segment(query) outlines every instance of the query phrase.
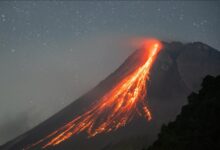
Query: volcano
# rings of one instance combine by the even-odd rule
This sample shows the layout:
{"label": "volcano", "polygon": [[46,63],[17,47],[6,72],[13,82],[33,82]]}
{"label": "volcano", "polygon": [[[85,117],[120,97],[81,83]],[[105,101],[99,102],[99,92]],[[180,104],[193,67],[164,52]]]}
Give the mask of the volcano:
{"label": "volcano", "polygon": [[[142,47],[129,56],[121,66],[104,80],[100,82],[97,86],[65,108],[50,118],[29,131],[2,146],[2,149],[8,150],[31,149],[44,149],[67,150],[71,149],[78,150],[101,150],[120,149],[121,144],[126,145],[136,141],[133,139],[144,137],[145,140],[138,145],[147,145],[152,143],[162,124],[174,119],[179,112],[182,105],[186,103],[186,96],[193,90],[199,89],[202,78],[208,74],[212,75],[216,75],[220,73],[220,52],[209,46],[200,42],[189,43],[185,44],[178,42],[162,42],[163,47],[151,69],[150,74],[147,73],[143,78],[141,76],[145,73],[141,72],[135,79],[135,84],[136,84],[142,81],[149,83],[145,86],[141,86],[141,90],[147,91],[147,96],[144,95],[138,96],[133,101],[141,99],[149,104],[143,106],[142,113],[139,111],[141,115],[145,114],[146,117],[135,117],[131,116],[126,118],[122,113],[118,116],[124,116],[120,119],[113,115],[115,123],[111,122],[106,124],[102,124],[109,119],[106,115],[107,111],[101,111],[101,114],[98,113],[100,109],[104,105],[95,105],[106,96],[106,93],[110,93],[126,79],[135,72],[135,76],[139,67],[144,66],[153,54],[146,53],[146,47]],[[81,125],[78,120],[88,127],[92,124],[84,114],[91,111],[96,113],[92,117],[99,122],[92,132],[77,132],[82,130],[78,130],[74,136],[69,135],[68,129],[76,131],[76,128],[67,128],[73,125]],[[156,51],[157,47],[154,42],[153,47],[148,48]],[[113,110],[117,109],[117,106],[112,105],[111,107]],[[61,137],[62,141],[61,142],[57,141],[57,137]],[[135,87],[130,87],[130,91],[135,90]],[[92,105],[98,106],[93,109],[90,109]],[[120,92],[118,96],[124,96]],[[80,116],[84,119],[76,119]],[[143,80],[144,79],[149,77],[149,80]],[[130,77],[128,81],[133,81]],[[115,91],[119,91],[117,87]],[[115,131],[108,132],[108,131],[113,130]],[[96,116],[99,116],[97,120]],[[146,121],[146,119],[151,121]]]}

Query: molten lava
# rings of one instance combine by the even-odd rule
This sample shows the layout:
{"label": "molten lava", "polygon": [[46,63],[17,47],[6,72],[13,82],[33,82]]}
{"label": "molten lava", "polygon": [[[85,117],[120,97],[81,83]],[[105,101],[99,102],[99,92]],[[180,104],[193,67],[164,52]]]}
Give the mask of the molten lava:
{"label": "molten lava", "polygon": [[87,111],[78,116],[68,123],[62,127],[56,130],[48,136],[29,146],[26,149],[33,147],[41,143],[44,143],[42,148],[44,148],[57,145],[73,136],[85,131],[88,135],[88,137],[92,137],[97,135],[97,134],[110,132],[124,126],[132,120],[136,116],[145,116],[148,121],[152,119],[151,113],[145,101],[146,91],[146,85],[149,78],[149,73],[152,66],[161,48],[161,43],[157,40],[147,40],[144,45],[145,53],[147,53],[146,57],[145,62],[141,65],[134,71],[122,79],[119,83],[100,99]]}

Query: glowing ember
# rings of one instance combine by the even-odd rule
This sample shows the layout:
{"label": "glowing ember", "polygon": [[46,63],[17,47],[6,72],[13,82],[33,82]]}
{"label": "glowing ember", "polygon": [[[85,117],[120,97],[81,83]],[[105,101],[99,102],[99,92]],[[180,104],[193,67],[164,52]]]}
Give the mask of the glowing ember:
{"label": "glowing ember", "polygon": [[26,148],[28,149],[37,145],[41,143],[45,143],[42,148],[44,148],[57,145],[73,136],[78,134],[82,132],[88,132],[88,137],[92,137],[98,134],[102,133],[106,133],[117,129],[124,126],[128,123],[137,115],[141,116],[145,116],[147,120],[151,120],[152,117],[144,98],[145,98],[146,94],[146,86],[148,79],[149,72],[161,48],[161,43],[156,40],[146,40],[144,47],[146,49],[147,57],[145,63],[138,67],[135,71],[128,75],[123,79],[111,90],[100,99],[98,100],[96,104],[89,109],[89,110],[78,116],[71,121],[65,125],[44,138]]}

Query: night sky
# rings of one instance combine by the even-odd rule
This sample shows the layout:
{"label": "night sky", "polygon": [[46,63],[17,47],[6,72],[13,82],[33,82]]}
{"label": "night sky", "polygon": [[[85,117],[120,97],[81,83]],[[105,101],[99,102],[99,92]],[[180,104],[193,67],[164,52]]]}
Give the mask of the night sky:
{"label": "night sky", "polygon": [[26,131],[44,120],[70,103],[75,99],[93,87],[116,69],[135,49],[127,42],[134,37],[156,37],[165,41],[178,41],[187,42],[200,41],[220,50],[220,1],[207,2],[203,1],[182,1],[176,2],[170,1],[152,2],[154,1],[113,2],[109,1],[99,2],[81,2],[59,1],[17,2],[1,1],[0,4],[0,144]]}

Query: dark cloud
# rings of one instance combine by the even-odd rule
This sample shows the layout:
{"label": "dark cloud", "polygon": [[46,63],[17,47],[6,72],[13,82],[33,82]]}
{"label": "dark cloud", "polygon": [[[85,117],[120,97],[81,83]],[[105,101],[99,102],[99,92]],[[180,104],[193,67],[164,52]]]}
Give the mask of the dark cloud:
{"label": "dark cloud", "polygon": [[12,116],[7,116],[3,121],[2,119],[2,124],[0,126],[0,141],[2,142],[6,142],[6,141],[11,139],[26,131],[28,128],[29,130],[28,118],[29,120],[28,115],[28,113],[27,112],[23,113],[25,112],[17,114],[16,113],[16,117]]}

